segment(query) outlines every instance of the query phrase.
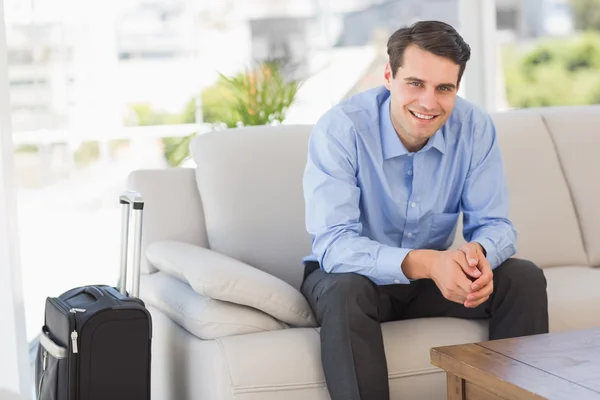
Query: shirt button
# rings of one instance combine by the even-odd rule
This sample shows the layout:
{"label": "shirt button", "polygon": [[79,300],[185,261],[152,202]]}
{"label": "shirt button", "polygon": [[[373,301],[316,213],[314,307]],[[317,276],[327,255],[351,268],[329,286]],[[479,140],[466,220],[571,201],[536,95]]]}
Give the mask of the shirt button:
{"label": "shirt button", "polygon": [[414,202],[412,202],[411,205],[412,208],[414,208],[418,205]]}
{"label": "shirt button", "polygon": [[409,232],[407,235],[408,238],[412,238],[413,234]]}
{"label": "shirt button", "polygon": [[396,279],[396,280],[393,281],[397,284],[401,283],[400,282],[400,281]]}
{"label": "shirt button", "polygon": [[409,175],[412,175],[413,171],[412,173],[412,170],[410,170],[406,173]]}

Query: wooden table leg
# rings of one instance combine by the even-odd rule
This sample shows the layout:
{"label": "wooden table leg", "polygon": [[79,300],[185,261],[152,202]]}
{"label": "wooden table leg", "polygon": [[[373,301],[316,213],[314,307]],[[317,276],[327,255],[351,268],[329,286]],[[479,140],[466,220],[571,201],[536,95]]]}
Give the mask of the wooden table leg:
{"label": "wooden table leg", "polygon": [[449,372],[447,372],[447,400],[466,400],[465,393],[465,380]]}

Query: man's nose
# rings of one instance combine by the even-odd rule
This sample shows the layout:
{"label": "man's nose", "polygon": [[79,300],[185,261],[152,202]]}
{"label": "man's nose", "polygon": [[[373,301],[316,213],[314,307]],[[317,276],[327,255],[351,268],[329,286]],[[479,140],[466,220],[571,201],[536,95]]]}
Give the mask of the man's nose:
{"label": "man's nose", "polygon": [[419,102],[422,107],[429,111],[434,110],[437,108],[437,98],[435,90],[423,90],[420,97],[419,98]]}

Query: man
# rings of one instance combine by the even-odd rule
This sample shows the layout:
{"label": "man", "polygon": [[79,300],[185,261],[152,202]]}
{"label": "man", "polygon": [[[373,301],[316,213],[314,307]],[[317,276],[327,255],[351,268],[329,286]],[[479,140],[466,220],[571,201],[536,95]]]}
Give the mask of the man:
{"label": "man", "polygon": [[[548,332],[546,282],[542,271],[531,262],[514,258],[516,234],[508,215],[509,202],[504,171],[494,125],[488,114],[456,95],[471,49],[452,27],[442,22],[424,21],[396,31],[388,41],[389,61],[385,68],[385,86],[358,94],[327,112],[316,125],[311,135],[304,184],[307,229],[313,240],[313,254],[305,259],[305,278],[302,289],[321,325],[322,364],[332,400],[381,400],[389,398],[388,376],[380,322],[426,317],[489,318],[489,338],[498,339]],[[450,250],[460,210],[464,215],[464,237],[468,243],[459,250]]]}

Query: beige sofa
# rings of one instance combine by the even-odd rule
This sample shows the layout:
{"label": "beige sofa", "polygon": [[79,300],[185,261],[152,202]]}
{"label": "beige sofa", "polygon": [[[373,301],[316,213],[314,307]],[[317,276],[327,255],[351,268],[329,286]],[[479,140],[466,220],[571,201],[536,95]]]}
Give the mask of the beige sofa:
{"label": "beige sofa", "polygon": [[[191,144],[198,169],[137,170],[129,177],[129,187],[141,193],[146,201],[143,248],[154,249],[145,261],[141,293],[151,311],[154,321],[152,399],[203,400],[329,400],[320,360],[319,331],[297,295],[303,272],[301,260],[310,250],[310,240],[304,229],[304,204],[301,184],[310,125],[248,128],[203,134]],[[511,216],[518,231],[518,256],[532,260],[545,271],[548,283],[551,332],[600,326],[600,268],[600,237],[600,106],[533,109],[494,114],[494,118],[507,171],[511,198]],[[429,349],[434,346],[487,340],[487,323],[442,318],[383,323],[392,399],[445,399],[445,375],[429,363]],[[462,242],[459,225],[455,246]]]}

